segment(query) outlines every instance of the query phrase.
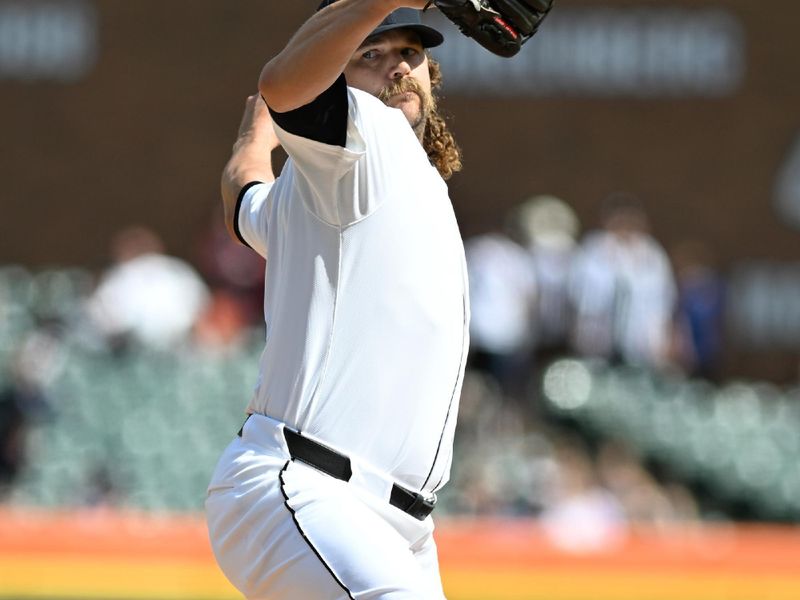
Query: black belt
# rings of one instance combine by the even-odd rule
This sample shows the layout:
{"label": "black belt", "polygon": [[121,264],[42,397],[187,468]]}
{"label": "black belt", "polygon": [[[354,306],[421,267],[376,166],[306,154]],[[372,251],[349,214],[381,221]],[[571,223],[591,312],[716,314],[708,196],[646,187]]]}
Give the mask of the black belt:
{"label": "black belt", "polygon": [[[352,476],[351,462],[348,457],[322,444],[284,427],[284,436],[292,459],[301,461],[337,479],[348,482]],[[397,484],[393,484],[389,500],[390,504],[419,520],[424,520],[433,510],[435,506],[435,498],[431,500],[427,499],[419,493],[411,491]],[[237,435],[242,436],[242,428]]]}

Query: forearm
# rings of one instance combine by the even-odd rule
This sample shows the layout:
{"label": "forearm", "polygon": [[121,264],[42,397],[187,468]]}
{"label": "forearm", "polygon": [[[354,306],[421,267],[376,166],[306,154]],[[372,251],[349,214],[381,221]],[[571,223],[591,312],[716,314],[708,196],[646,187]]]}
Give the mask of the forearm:
{"label": "forearm", "polygon": [[235,218],[238,198],[243,187],[253,181],[271,182],[275,180],[272,167],[272,152],[280,145],[274,130],[266,105],[258,95],[251,95],[246,100],[245,109],[231,156],[223,170],[221,178],[221,191],[225,215],[225,224],[232,237],[237,240]]}
{"label": "forearm", "polygon": [[253,139],[240,139],[235,144],[233,154],[223,170],[221,180],[221,191],[224,208],[226,226],[231,236],[235,239],[234,224],[236,206],[240,192],[244,186],[253,181],[270,182],[275,180],[272,165],[271,152],[268,146]]}
{"label": "forearm", "polygon": [[275,181],[275,176],[272,170],[272,154],[266,146],[253,141],[245,141],[239,140],[234,147],[233,153],[222,171],[222,198],[225,205],[225,213],[236,208],[236,201],[242,188],[252,181],[261,181],[266,182]]}
{"label": "forearm", "polygon": [[340,0],[316,13],[304,23],[281,52],[266,64],[262,71],[259,84],[260,92],[272,109],[278,112],[285,112],[309,103],[332,84],[343,71],[352,55],[380,22],[395,9],[411,3],[403,0]]}

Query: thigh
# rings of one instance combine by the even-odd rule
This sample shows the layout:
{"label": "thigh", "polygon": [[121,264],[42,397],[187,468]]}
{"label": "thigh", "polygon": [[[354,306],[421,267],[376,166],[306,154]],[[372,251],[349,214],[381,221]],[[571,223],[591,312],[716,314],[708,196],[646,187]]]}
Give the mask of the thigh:
{"label": "thigh", "polygon": [[[205,503],[210,537],[216,558],[224,574],[244,596],[250,599],[291,600],[306,598],[317,600],[384,600],[437,599],[438,571],[427,537],[411,543],[373,509],[359,499],[352,486],[301,464],[234,448],[223,461],[212,483]],[[413,518],[387,505],[403,519]]]}
{"label": "thigh", "polygon": [[[430,554],[422,550],[423,546],[430,549],[426,539],[420,542],[421,546],[415,554],[416,540],[410,542],[390,522],[361,499],[349,484],[332,478],[302,464],[293,462],[281,473],[281,489],[299,535],[345,593],[344,597],[359,600],[385,600],[438,599],[443,597],[432,592]],[[314,589],[307,587],[297,591],[295,597],[316,598]],[[385,503],[386,510],[399,512],[402,518],[414,519]]]}
{"label": "thigh", "polygon": [[205,505],[210,540],[218,564],[231,583],[248,599],[293,600],[304,598],[319,600],[345,600],[351,597],[299,532],[293,513],[287,505],[281,487],[281,475],[290,460],[254,452],[243,447],[241,451],[236,450],[226,453],[210,485]]}
{"label": "thigh", "polygon": [[413,547],[414,557],[421,570],[422,577],[422,581],[427,591],[425,597],[437,600],[445,600],[440,574],[437,548],[431,531],[431,533]]}

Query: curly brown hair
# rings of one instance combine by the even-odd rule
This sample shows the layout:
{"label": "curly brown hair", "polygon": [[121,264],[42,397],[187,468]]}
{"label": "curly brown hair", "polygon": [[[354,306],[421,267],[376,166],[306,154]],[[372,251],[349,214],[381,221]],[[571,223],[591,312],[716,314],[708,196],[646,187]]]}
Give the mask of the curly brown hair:
{"label": "curly brown hair", "polygon": [[441,69],[439,63],[428,54],[429,70],[433,95],[433,104],[422,139],[422,144],[431,162],[445,180],[449,179],[452,175],[462,169],[461,151],[448,127],[446,122],[438,109],[438,99],[435,92],[440,86],[442,81]]}

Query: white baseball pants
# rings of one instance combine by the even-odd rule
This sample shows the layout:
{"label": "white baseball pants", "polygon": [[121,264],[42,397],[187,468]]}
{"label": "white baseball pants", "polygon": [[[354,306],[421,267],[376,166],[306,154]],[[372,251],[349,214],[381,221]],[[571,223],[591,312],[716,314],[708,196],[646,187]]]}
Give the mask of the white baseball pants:
{"label": "white baseball pants", "polygon": [[388,503],[391,480],[352,460],[353,476],[349,482],[339,480],[291,458],[283,434],[283,424],[268,417],[254,415],[245,422],[241,438],[237,437],[225,450],[212,477],[206,501],[207,520],[212,547],[219,565],[228,579],[247,599],[292,600],[440,600],[444,599],[431,518],[420,521]]}

